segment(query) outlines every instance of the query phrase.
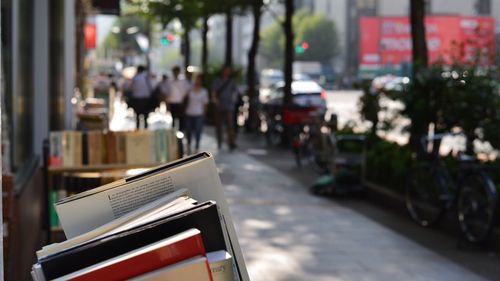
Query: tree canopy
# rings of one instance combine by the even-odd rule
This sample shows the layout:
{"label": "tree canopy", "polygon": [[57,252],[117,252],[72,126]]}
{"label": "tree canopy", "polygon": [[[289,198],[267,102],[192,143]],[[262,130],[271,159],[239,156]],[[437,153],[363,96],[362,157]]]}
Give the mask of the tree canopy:
{"label": "tree canopy", "polygon": [[296,31],[296,40],[295,44],[299,45],[303,42],[307,42],[308,48],[305,52],[296,55],[296,60],[314,61],[318,61],[323,63],[327,63],[333,59],[339,52],[339,47],[336,28],[333,22],[325,18],[324,16],[315,15],[313,16],[308,16],[302,19],[298,25],[298,29]]}
{"label": "tree canopy", "polygon": [[[338,37],[336,27],[332,21],[321,15],[312,15],[310,11],[306,9],[298,10],[294,15],[293,26],[296,34],[294,44],[299,45],[303,42],[307,42],[310,47],[301,54],[297,54],[296,59],[298,60],[319,61],[324,63],[328,63],[338,55],[339,51]],[[282,65],[283,61],[284,44],[285,40],[281,24],[278,20],[262,32],[262,39],[260,53],[267,61],[268,66],[274,67],[278,67]]]}

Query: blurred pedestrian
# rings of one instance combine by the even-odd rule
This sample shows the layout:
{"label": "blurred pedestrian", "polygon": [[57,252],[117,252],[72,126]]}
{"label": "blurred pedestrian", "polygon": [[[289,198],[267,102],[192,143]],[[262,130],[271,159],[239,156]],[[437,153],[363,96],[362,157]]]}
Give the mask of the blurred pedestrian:
{"label": "blurred pedestrian", "polygon": [[192,72],[187,69],[185,71],[185,78],[188,84],[192,87],[194,83],[193,78],[193,72]]}
{"label": "blurred pedestrian", "polygon": [[151,81],[150,83],[153,89],[157,86],[158,81],[157,80],[157,75],[155,73],[151,73],[150,76],[150,81]]}
{"label": "blurred pedestrian", "polygon": [[162,79],[157,85],[157,90],[160,96],[160,98],[161,100],[166,102],[169,94],[170,88],[170,82],[167,75],[165,74],[162,75]]}
{"label": "blurred pedestrian", "polygon": [[147,118],[151,108],[152,87],[150,78],[145,70],[145,67],[141,65],[137,67],[137,72],[135,76],[132,80],[132,95],[130,103],[129,103],[136,113],[136,128],[139,129],[140,127],[140,116],[143,116],[144,120],[144,127],[147,128],[148,126],[147,122]]}
{"label": "blurred pedestrian", "polygon": [[233,123],[235,134],[236,135],[238,135],[239,129],[238,119],[240,114],[240,108],[244,106],[244,102],[243,97],[241,91],[238,91],[238,94],[236,95],[235,102],[234,110],[233,115]]}
{"label": "blurred pedestrian", "polygon": [[190,154],[191,152],[192,135],[194,134],[196,139],[195,146],[195,152],[198,152],[203,125],[203,121],[206,107],[209,101],[209,97],[208,92],[203,86],[203,74],[198,74],[194,82],[193,88],[188,92],[186,104],[185,117],[185,128],[187,139],[187,153]]}
{"label": "blurred pedestrian", "polygon": [[227,132],[227,139],[230,150],[234,150],[236,148],[234,127],[234,116],[236,101],[239,91],[237,85],[232,77],[232,67],[227,65],[222,68],[221,76],[215,80],[212,86],[212,97],[216,108],[215,111],[215,122],[217,134],[218,148],[222,148],[223,136],[223,127],[225,127]]}
{"label": "blurred pedestrian", "polygon": [[170,87],[169,92],[167,98],[168,108],[172,116],[174,125],[178,124],[178,128],[183,131],[184,113],[184,106],[183,102],[187,94],[190,89],[189,83],[184,79],[180,79],[180,67],[175,65],[172,69],[173,80],[169,82]]}

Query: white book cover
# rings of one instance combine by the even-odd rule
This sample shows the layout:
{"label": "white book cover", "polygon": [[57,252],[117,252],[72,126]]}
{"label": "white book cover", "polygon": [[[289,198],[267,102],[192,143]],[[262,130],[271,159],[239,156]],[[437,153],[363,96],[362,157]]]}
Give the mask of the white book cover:
{"label": "white book cover", "polygon": [[185,188],[189,191],[191,197],[201,202],[214,200],[218,206],[227,248],[232,256],[241,279],[245,281],[249,279],[244,260],[225,197],[223,188],[213,156],[205,152],[170,163],[140,175],[125,179],[85,192],[75,195],[57,203],[56,208],[61,224],[68,239],[90,231],[146,204],[163,195]]}
{"label": "white book cover", "polygon": [[211,281],[214,279],[211,278],[210,271],[207,265],[207,259],[202,256],[198,256],[157,270],[150,272],[134,278],[130,279],[130,281],[199,281]]}
{"label": "white book cover", "polygon": [[37,263],[32,266],[32,268],[31,275],[34,281],[46,281],[46,279],[43,273],[43,271],[40,265],[40,264]]}
{"label": "white book cover", "polygon": [[232,258],[230,254],[227,251],[221,250],[220,251],[210,252],[206,254],[211,271],[212,275],[213,281],[233,281],[234,279],[233,267]]}

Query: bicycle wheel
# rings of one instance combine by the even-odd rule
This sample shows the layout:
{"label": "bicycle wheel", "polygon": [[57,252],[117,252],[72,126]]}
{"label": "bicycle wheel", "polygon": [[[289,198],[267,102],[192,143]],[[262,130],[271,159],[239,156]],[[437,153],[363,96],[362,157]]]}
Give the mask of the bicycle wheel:
{"label": "bicycle wheel", "polygon": [[466,175],[461,184],[457,201],[457,208],[458,218],[461,230],[467,240],[472,243],[480,243],[486,240],[491,232],[495,221],[495,215],[497,203],[497,194],[495,186],[489,176],[482,172],[475,172]]}
{"label": "bicycle wheel", "polygon": [[429,165],[421,165],[412,169],[411,173],[406,185],[406,206],[411,218],[420,225],[424,227],[432,226],[438,222],[442,216],[447,206],[442,202],[443,195],[447,189],[444,185],[444,176],[437,170],[433,170]]}
{"label": "bicycle wheel", "polygon": [[295,157],[296,163],[298,168],[300,168],[305,165],[309,165],[311,157],[310,144],[307,138],[308,137],[301,134],[292,140],[292,147]]}
{"label": "bicycle wheel", "polygon": [[266,142],[268,146],[276,146],[281,143],[281,139],[283,131],[283,129],[280,123],[274,120],[270,120],[272,121],[267,121],[267,131],[265,132]]}

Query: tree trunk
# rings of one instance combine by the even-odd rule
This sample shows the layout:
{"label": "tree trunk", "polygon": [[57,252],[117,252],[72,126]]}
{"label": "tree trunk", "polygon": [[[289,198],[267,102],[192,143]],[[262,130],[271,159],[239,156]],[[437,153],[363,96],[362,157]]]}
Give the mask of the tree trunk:
{"label": "tree trunk", "polygon": [[[293,70],[294,53],[294,49],[293,42],[294,44],[293,19],[294,11],[295,9],[294,0],[285,0],[285,21],[283,22],[283,26],[285,37],[284,77],[285,86],[284,87],[283,110],[288,107],[292,105],[292,92]],[[281,137],[281,141],[282,145],[288,145],[290,142],[290,129],[288,126],[284,126],[284,130]]]}
{"label": "tree trunk", "polygon": [[428,54],[426,38],[425,23],[425,0],[411,0],[411,32],[412,38],[413,74],[413,78],[419,70],[428,66]]}
{"label": "tree trunk", "polygon": [[190,38],[189,34],[191,29],[187,27],[186,26],[184,31],[183,38],[183,43],[185,44],[182,44],[184,59],[184,70],[186,71],[189,65],[190,65],[191,51],[191,46]]}
{"label": "tree trunk", "polygon": [[202,69],[203,73],[206,73],[208,69],[208,33],[209,29],[208,22],[208,16],[203,18],[202,35],[202,46],[201,61]]}
{"label": "tree trunk", "polygon": [[254,20],[254,25],[252,37],[252,42],[248,54],[247,82],[249,102],[249,114],[248,119],[246,123],[246,129],[248,133],[255,130],[258,118],[257,113],[258,93],[257,85],[256,80],[256,58],[258,50],[260,39],[260,21],[262,12],[263,0],[255,0],[252,7],[253,18]]}
{"label": "tree trunk", "polygon": [[288,106],[291,105],[292,99],[292,94],[291,87],[293,75],[294,48],[293,46],[294,36],[292,23],[294,11],[294,0],[285,0],[285,21],[283,26],[285,35],[285,43],[284,78],[285,82],[284,91],[284,106]]}
{"label": "tree trunk", "polygon": [[150,58],[152,43],[151,45],[151,41],[152,35],[151,37],[152,31],[152,24],[151,20],[147,19],[146,26],[146,34],[149,44],[148,48],[145,54],[146,56],[146,68],[149,73],[151,70],[151,62]]}
{"label": "tree trunk", "polygon": [[[412,76],[414,80],[413,87],[417,89],[422,88],[417,85],[418,81],[414,79],[420,70],[427,68],[428,64],[428,56],[425,26],[425,0],[410,0],[410,18],[411,24],[412,46]],[[421,136],[427,134],[429,124],[424,124],[416,125],[413,119],[410,131],[410,143],[420,156],[423,153],[420,141]]]}
{"label": "tree trunk", "polygon": [[232,66],[233,60],[233,50],[232,46],[233,38],[233,20],[231,8],[228,8],[226,12],[226,39],[225,60],[225,65]]}

